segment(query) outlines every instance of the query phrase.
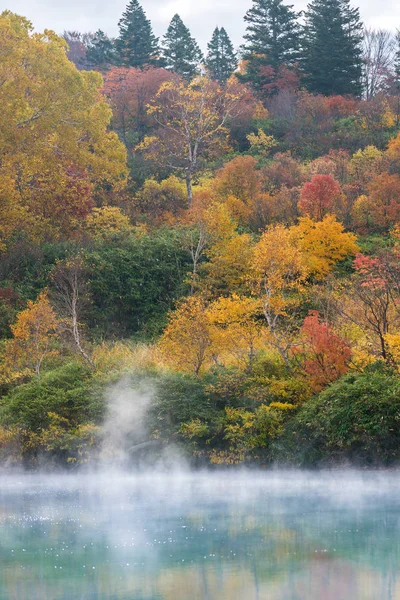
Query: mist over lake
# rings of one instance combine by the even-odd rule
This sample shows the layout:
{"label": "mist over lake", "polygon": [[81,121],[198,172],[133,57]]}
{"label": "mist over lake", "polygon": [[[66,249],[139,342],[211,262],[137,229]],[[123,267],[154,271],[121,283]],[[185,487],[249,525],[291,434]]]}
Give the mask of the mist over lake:
{"label": "mist over lake", "polygon": [[393,600],[400,598],[400,474],[342,470],[330,472],[250,472],[237,470],[211,473],[106,473],[71,475],[4,475],[1,479],[0,504],[0,600],[84,599],[99,600],[123,599],[130,600],[206,599],[259,600],[318,599]]}

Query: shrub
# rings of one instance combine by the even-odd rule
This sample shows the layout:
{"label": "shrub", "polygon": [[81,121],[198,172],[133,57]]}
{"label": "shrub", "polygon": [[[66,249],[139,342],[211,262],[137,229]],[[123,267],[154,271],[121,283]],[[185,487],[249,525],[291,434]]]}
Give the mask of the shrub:
{"label": "shrub", "polygon": [[349,374],[337,381],[312,400],[306,403],[291,421],[287,424],[284,440],[278,453],[279,457],[307,465],[335,462],[349,462],[360,465],[383,464],[390,464],[400,459],[400,380],[395,374],[378,362],[371,366],[362,374]]}

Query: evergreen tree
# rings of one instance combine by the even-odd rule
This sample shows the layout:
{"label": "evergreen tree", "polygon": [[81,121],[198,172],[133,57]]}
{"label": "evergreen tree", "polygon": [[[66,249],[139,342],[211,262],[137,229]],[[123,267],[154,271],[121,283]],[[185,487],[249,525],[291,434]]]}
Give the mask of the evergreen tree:
{"label": "evergreen tree", "polygon": [[137,67],[142,67],[147,64],[156,64],[158,55],[158,39],[154,36],[150,20],[147,18],[143,9],[137,0],[130,0],[130,1],[119,23],[119,36],[116,42],[116,47],[122,63],[128,66]]}
{"label": "evergreen tree", "polygon": [[238,61],[230,39],[225,29],[216,27],[211,40],[208,45],[208,53],[206,61],[206,66],[212,79],[222,82],[225,82],[232,74],[236,70],[238,65]]}
{"label": "evergreen tree", "polygon": [[267,63],[276,69],[283,64],[291,64],[298,58],[299,40],[299,26],[297,20],[298,16],[291,6],[283,4],[282,0],[253,0],[253,6],[249,9],[244,18],[247,24],[246,34],[244,36],[245,42],[243,57],[248,60],[255,56],[264,56]]}
{"label": "evergreen tree", "polygon": [[312,92],[328,95],[335,94],[344,95],[349,94],[357,96],[361,95],[363,26],[360,20],[359,10],[350,6],[349,0],[312,0],[307,9],[306,14],[303,67],[306,78],[307,87]]}
{"label": "evergreen tree", "polygon": [[253,6],[249,9],[244,18],[247,24],[246,34],[243,38],[247,41],[243,47],[243,57],[247,64],[247,73],[240,78],[245,81],[250,81],[255,89],[260,91],[267,87],[278,75],[278,71],[283,67],[292,67],[299,57],[300,35],[300,27],[298,21],[298,15],[293,9],[293,5],[285,5],[282,0],[253,0]]}
{"label": "evergreen tree", "polygon": [[166,34],[163,39],[163,56],[166,68],[174,71],[185,78],[190,78],[194,76],[198,70],[199,63],[202,61],[203,57],[202,53],[196,41],[191,35],[189,30],[183,22],[180,16],[177,13],[172,19]]}
{"label": "evergreen tree", "polygon": [[115,53],[115,49],[113,41],[102,31],[98,30],[94,35],[87,48],[86,55],[86,62],[90,68],[104,68],[114,63],[116,58]]}

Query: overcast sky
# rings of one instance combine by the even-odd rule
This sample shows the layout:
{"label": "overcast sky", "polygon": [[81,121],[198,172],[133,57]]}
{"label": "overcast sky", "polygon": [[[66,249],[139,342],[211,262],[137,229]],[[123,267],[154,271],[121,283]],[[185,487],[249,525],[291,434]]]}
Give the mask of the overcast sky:
{"label": "overcast sky", "polygon": [[[101,29],[111,36],[115,36],[118,31],[118,21],[124,10],[128,0],[0,0],[0,10],[9,9],[30,19],[38,32],[47,27],[61,33],[65,30],[92,31]],[[239,46],[244,30],[243,16],[252,3],[252,0],[142,0],[142,5],[152,23],[157,36],[163,36],[173,15],[178,12],[204,50],[215,26],[225,26],[235,45]],[[369,27],[393,29],[400,27],[400,0],[358,0],[363,20]],[[306,6],[308,0],[290,0],[299,11]]]}

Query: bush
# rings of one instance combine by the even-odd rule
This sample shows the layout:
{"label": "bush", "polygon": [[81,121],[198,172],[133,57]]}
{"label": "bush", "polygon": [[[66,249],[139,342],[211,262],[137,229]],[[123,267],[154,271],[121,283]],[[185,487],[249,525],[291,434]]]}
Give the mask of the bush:
{"label": "bush", "polygon": [[396,375],[380,363],[375,363],[364,374],[351,374],[342,378],[329,387],[318,396],[304,405],[292,420],[288,422],[285,433],[277,453],[279,459],[304,465],[316,465],[333,462],[350,463],[358,465],[391,464],[400,459],[400,380]]}
{"label": "bush", "polygon": [[48,427],[51,421],[50,414],[55,414],[67,420],[73,427],[83,423],[98,422],[103,414],[104,406],[101,391],[94,392],[96,385],[91,371],[84,365],[77,363],[71,363],[46,374],[39,380],[34,380],[13,389],[11,393],[2,400],[3,408],[0,414],[0,422],[9,425],[17,425],[21,428],[34,432],[39,432]]}

